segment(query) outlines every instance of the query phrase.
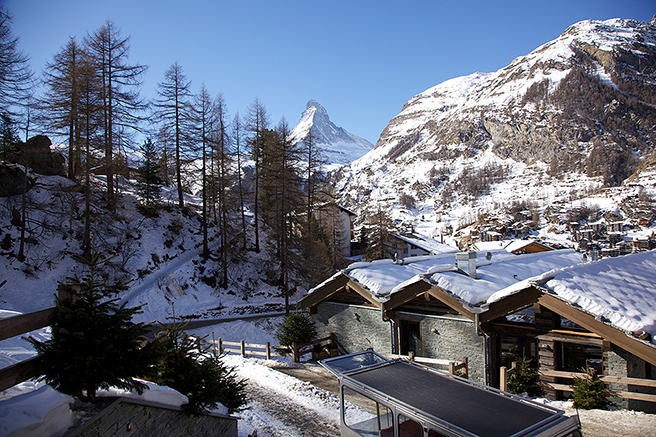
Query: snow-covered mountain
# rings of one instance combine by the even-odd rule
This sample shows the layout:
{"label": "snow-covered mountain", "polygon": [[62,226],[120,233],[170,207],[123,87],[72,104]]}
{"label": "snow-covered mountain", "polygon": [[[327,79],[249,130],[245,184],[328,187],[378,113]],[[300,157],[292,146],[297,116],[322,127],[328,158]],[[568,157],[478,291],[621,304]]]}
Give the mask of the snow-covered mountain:
{"label": "snow-covered mountain", "polygon": [[361,157],[373,148],[373,144],[368,141],[349,132],[342,128],[337,126],[331,121],[325,108],[315,100],[309,100],[297,126],[291,132],[291,136],[294,142],[298,142],[303,140],[311,130],[317,146],[323,150],[328,164],[347,164]]}
{"label": "snow-covered mountain", "polygon": [[[492,73],[476,73],[446,81],[411,98],[383,131],[373,150],[358,160],[340,169],[333,177],[343,205],[360,212],[372,205],[385,205],[396,220],[421,227],[421,222],[451,221],[459,226],[475,222],[481,214],[496,213],[513,204],[531,204],[543,212],[551,205],[583,199],[610,209],[619,207],[624,197],[638,195],[645,182],[653,190],[652,176],[644,178],[639,171],[654,168],[643,164],[656,145],[656,18],[650,24],[631,20],[583,21],[571,26],[556,39],[515,60],[508,66]],[[635,189],[621,191],[622,184],[630,175]]]}

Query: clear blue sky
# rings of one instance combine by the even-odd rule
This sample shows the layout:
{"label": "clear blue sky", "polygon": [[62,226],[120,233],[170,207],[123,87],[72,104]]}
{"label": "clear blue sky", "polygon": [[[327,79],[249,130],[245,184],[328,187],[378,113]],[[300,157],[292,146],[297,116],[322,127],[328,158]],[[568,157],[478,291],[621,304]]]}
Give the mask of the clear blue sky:
{"label": "clear blue sky", "polygon": [[20,38],[19,48],[31,57],[32,67],[38,74],[73,35],[81,41],[87,32],[94,32],[109,18],[121,29],[122,35],[131,37],[131,62],[149,65],[142,90],[142,97],[152,98],[165,70],[175,61],[181,64],[192,84],[195,93],[203,82],[212,94],[222,91],[231,114],[238,110],[242,115],[257,96],[267,108],[275,125],[284,115],[291,127],[295,126],[309,99],[317,100],[326,108],[334,123],[374,143],[390,120],[412,96],[448,79],[476,72],[495,71],[557,36],[573,23],[586,19],[630,18],[648,22],[656,12],[656,3],[652,0],[482,1],[342,0],[260,0],[207,1],[181,0],[0,0],[13,14],[13,33]]}

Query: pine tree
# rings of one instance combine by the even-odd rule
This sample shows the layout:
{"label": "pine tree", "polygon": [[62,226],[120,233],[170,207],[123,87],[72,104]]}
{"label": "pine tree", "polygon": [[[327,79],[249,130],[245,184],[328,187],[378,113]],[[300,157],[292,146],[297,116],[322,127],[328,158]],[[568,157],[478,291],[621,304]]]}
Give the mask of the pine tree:
{"label": "pine tree", "polygon": [[191,91],[190,92],[191,81],[187,79],[181,66],[175,61],[164,74],[164,81],[158,84],[158,98],[153,102],[156,109],[154,115],[161,125],[160,137],[170,143],[173,150],[173,156],[174,168],[178,198],[178,205],[184,208],[184,196],[182,174],[183,167],[188,151],[190,126],[189,122]]}
{"label": "pine tree", "polygon": [[102,101],[104,158],[107,177],[107,197],[110,208],[115,207],[115,197],[114,176],[116,172],[116,165],[114,152],[121,140],[121,131],[126,128],[133,129],[139,120],[137,113],[143,110],[146,106],[139,96],[139,91],[143,75],[148,67],[144,65],[128,65],[128,60],[130,45],[129,37],[124,38],[120,35],[120,31],[113,22],[108,20],[100,29],[84,38],[86,50],[92,56],[100,82],[100,94]]}
{"label": "pine tree", "polygon": [[142,156],[142,161],[137,173],[137,192],[142,198],[142,205],[146,211],[153,212],[157,210],[161,204],[161,182],[162,184],[159,154],[153,142],[148,137],[144,142],[140,149]]}
{"label": "pine tree", "polygon": [[88,61],[88,56],[75,38],[70,38],[69,42],[54,56],[53,61],[46,65],[43,82],[46,87],[46,91],[41,101],[41,106],[44,112],[42,122],[47,129],[52,130],[55,135],[68,136],[68,177],[73,180],[82,171],[80,161],[81,157],[80,142],[82,125],[80,118],[83,80],[81,76],[84,63]]}
{"label": "pine tree", "polygon": [[68,278],[66,283],[60,283],[58,288],[61,295],[71,295],[70,299],[57,299],[57,315],[52,327],[52,339],[43,342],[30,338],[41,359],[41,378],[58,390],[85,400],[95,401],[97,390],[113,387],[129,390],[134,389],[141,393],[147,386],[134,378],[147,376],[153,373],[158,357],[157,348],[152,345],[142,346],[147,329],[144,324],[131,322],[132,317],[140,312],[140,307],[130,308],[118,305],[116,295],[128,287],[120,281],[110,284],[101,278],[100,266],[109,260],[101,260],[101,255],[95,254],[89,259],[79,256],[73,258],[85,266],[86,274],[80,279],[77,275]]}
{"label": "pine tree", "polygon": [[168,386],[187,396],[189,401],[183,408],[188,412],[194,414],[202,414],[217,408],[217,403],[223,404],[231,413],[237,410],[246,403],[246,396],[244,390],[247,382],[238,379],[234,368],[227,367],[219,357],[212,355],[208,349],[200,350],[200,342],[186,334],[182,329],[185,324],[175,322],[167,328],[164,357],[159,367],[156,382],[161,385]]}
{"label": "pine tree", "polygon": [[543,394],[543,390],[538,381],[538,372],[537,368],[531,366],[531,360],[525,357],[517,362],[517,366],[510,375],[508,379],[508,392],[516,394],[526,393],[530,396],[539,396]]}
{"label": "pine tree", "polygon": [[264,146],[262,150],[261,189],[261,201],[264,223],[268,225],[270,229],[269,235],[273,242],[270,246],[272,254],[278,265],[274,270],[278,277],[277,283],[285,299],[286,313],[289,313],[290,272],[294,263],[294,258],[298,258],[299,250],[300,226],[299,222],[300,212],[304,210],[304,197],[302,191],[302,178],[300,174],[301,162],[302,157],[299,149],[292,143],[286,122],[283,118],[274,131],[266,131]]}
{"label": "pine tree", "polygon": [[366,233],[366,238],[367,244],[364,249],[367,260],[371,260],[391,258],[394,254],[392,250],[390,232],[393,227],[393,223],[385,211],[379,206],[373,211],[366,211],[365,225],[362,231]]}
{"label": "pine tree", "polygon": [[200,91],[195,100],[193,109],[194,139],[201,154],[201,188],[202,200],[201,231],[203,236],[202,241],[202,257],[207,260],[210,254],[208,244],[208,167],[207,162],[210,155],[209,151],[210,145],[210,136],[214,122],[214,113],[213,102],[207,89],[203,83]]}
{"label": "pine tree", "polygon": [[29,57],[18,49],[18,38],[13,36],[11,30],[11,17],[8,10],[4,7],[0,7],[0,112],[9,118],[14,119],[19,116],[19,112],[15,109],[22,106],[26,98],[30,93],[33,80],[33,73],[29,66]]}
{"label": "pine tree", "polygon": [[573,383],[571,387],[573,391],[572,398],[575,408],[579,409],[604,409],[608,404],[609,391],[606,389],[605,384],[596,374],[595,370],[590,368],[586,361],[586,368],[580,369],[587,374],[582,378],[577,377],[573,378]]}
{"label": "pine tree", "polygon": [[281,346],[290,346],[294,343],[299,345],[311,342],[316,338],[317,333],[311,316],[305,312],[298,312],[287,315],[278,329],[276,336]]}
{"label": "pine tree", "polygon": [[243,127],[240,120],[239,113],[236,113],[231,126],[232,128],[232,142],[235,148],[237,175],[237,184],[239,200],[239,206],[241,217],[241,221],[243,245],[243,250],[247,251],[247,237],[245,211],[245,199],[242,175],[242,169],[241,158],[243,153],[241,149],[243,132]]}
{"label": "pine tree", "polygon": [[248,128],[251,133],[251,136],[248,141],[251,151],[251,157],[254,162],[254,187],[253,206],[255,241],[255,251],[260,253],[260,244],[259,231],[260,221],[259,217],[260,207],[260,195],[261,169],[263,161],[262,152],[265,146],[267,133],[269,124],[269,117],[263,104],[257,98],[249,108],[248,119]]}

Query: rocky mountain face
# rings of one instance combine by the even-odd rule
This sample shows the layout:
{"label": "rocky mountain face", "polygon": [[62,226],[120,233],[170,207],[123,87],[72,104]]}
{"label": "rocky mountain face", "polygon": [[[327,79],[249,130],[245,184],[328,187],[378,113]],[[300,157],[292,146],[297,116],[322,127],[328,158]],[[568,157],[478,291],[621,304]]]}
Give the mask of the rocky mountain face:
{"label": "rocky mountain face", "polygon": [[326,109],[320,104],[314,100],[309,100],[297,126],[290,132],[294,142],[298,142],[303,140],[311,130],[317,147],[322,148],[327,160],[327,164],[347,164],[361,157],[373,148],[373,144],[362,138],[350,133],[344,129],[335,125],[330,119]]}
{"label": "rocky mountain face", "polygon": [[373,151],[334,174],[334,180],[343,204],[359,211],[373,204],[384,204],[407,214],[412,210],[439,217],[460,208],[488,211],[514,202],[530,201],[544,207],[567,196],[577,198],[607,187],[619,187],[630,176],[643,169],[656,144],[656,18],[650,23],[619,19],[580,22],[571,26],[556,39],[517,59],[501,70],[491,73],[476,73],[444,82],[411,98],[383,131]]}

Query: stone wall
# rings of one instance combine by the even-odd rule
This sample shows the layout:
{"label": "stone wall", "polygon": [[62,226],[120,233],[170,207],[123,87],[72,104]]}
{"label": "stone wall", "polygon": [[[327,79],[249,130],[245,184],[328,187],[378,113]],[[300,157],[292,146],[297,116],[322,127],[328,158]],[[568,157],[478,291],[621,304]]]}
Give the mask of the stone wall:
{"label": "stone wall", "polygon": [[[650,374],[652,380],[654,376],[655,366],[649,364],[632,354],[618,347],[614,347],[612,351],[607,352],[608,371],[608,375],[621,377],[644,378]],[[612,403],[622,408],[643,411],[649,413],[656,413],[656,403],[651,402],[612,397],[611,399]],[[608,385],[611,391],[626,391],[640,393],[656,394],[656,389],[650,387],[634,386],[630,386],[626,384],[612,383]]]}
{"label": "stone wall", "polygon": [[394,321],[390,322],[382,320],[381,310],[377,309],[329,302],[323,302],[317,306],[317,312],[314,316],[319,337],[324,337],[333,332],[342,353],[353,353],[371,348],[378,353],[399,353],[399,319],[420,321],[423,356],[426,357],[460,362],[466,356],[469,361],[469,378],[479,382],[485,382],[485,339],[477,335],[474,323],[466,318],[430,316],[398,312]]}
{"label": "stone wall", "polygon": [[477,335],[474,323],[466,318],[460,319],[449,317],[435,317],[424,317],[420,319],[423,354],[426,357],[461,362],[464,356],[468,358],[469,374],[469,379],[483,383],[485,382],[485,338]]}
{"label": "stone wall", "polygon": [[375,351],[381,353],[392,353],[390,330],[391,331],[390,323],[382,320],[381,310],[379,309],[328,302],[323,302],[317,306],[317,313],[313,315],[319,338],[326,336],[332,331],[341,353],[353,353],[371,348]]}
{"label": "stone wall", "polygon": [[232,417],[217,415],[211,415],[195,416],[186,414],[178,409],[140,400],[119,398],[94,417],[71,429],[63,437],[89,437],[93,436],[116,437],[148,436],[169,437],[237,437],[237,419]]}

